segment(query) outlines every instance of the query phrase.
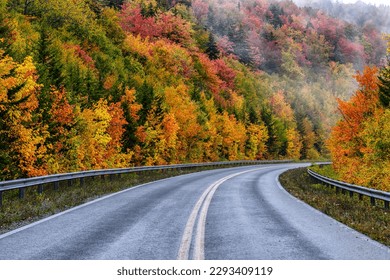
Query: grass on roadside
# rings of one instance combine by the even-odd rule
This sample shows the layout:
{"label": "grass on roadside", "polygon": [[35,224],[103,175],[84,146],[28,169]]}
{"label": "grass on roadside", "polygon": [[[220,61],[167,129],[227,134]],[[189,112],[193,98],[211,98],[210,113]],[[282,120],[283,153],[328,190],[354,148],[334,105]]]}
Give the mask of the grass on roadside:
{"label": "grass on roadside", "polygon": [[282,173],[279,179],[284,188],[294,196],[335,219],[385,245],[390,246],[390,211],[384,209],[382,203],[378,201],[377,206],[371,206],[369,199],[365,197],[362,201],[356,195],[350,199],[349,194],[336,193],[335,189],[329,187],[319,183],[308,175],[305,168],[298,168]]}

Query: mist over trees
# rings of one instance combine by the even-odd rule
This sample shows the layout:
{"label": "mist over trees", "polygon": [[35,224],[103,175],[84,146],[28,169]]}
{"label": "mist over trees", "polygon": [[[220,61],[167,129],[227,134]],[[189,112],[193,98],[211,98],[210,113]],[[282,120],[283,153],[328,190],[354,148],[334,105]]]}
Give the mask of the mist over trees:
{"label": "mist over trees", "polygon": [[290,1],[279,2],[262,0],[230,1],[219,0],[167,1],[141,0],[124,1],[86,0],[35,0],[28,1],[0,0],[0,180],[80,170],[129,166],[244,159],[316,159],[328,156],[329,152],[325,141],[339,117],[336,98],[347,100],[355,90],[358,83],[352,78],[356,70],[367,64],[380,65],[387,49],[379,31],[363,29],[313,9],[300,8]]}
{"label": "mist over trees", "polygon": [[[284,72],[291,76],[300,76],[299,67],[309,67],[315,70],[322,70],[330,60],[344,64],[352,63],[355,69],[363,69],[363,65],[378,65],[384,57],[386,47],[379,30],[374,26],[367,24],[360,26],[327,15],[324,11],[308,7],[300,8],[291,1],[253,0],[195,0],[192,5],[197,19],[205,25],[217,38],[217,44],[223,53],[232,53],[238,56],[242,62],[270,73],[279,73]],[[358,9],[362,13],[367,13],[365,9]],[[357,16],[357,20],[362,18]]]}
{"label": "mist over trees", "polygon": [[350,3],[346,4],[339,1],[323,0],[295,0],[293,1],[303,8],[304,6],[322,10],[329,15],[346,21],[356,25],[361,28],[370,28],[374,27],[382,32],[389,33],[390,31],[390,2],[386,5],[381,4],[377,5],[366,3],[362,1],[356,1],[356,3]]}

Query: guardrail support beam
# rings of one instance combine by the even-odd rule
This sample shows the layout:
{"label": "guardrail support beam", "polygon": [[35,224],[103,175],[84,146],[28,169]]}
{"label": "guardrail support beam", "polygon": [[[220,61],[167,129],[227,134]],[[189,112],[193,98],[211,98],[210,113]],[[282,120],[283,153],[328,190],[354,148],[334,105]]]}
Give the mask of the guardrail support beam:
{"label": "guardrail support beam", "polygon": [[363,200],[364,195],[370,198],[370,202],[372,206],[376,206],[376,199],[384,201],[384,208],[389,210],[390,197],[390,193],[377,190],[371,189],[361,186],[359,186],[340,181],[335,180],[324,176],[317,173],[309,169],[308,168],[308,173],[314,178],[326,185],[334,186],[336,189],[336,193],[342,192],[344,194],[349,191],[349,196],[352,198],[355,192],[358,194],[359,200]]}
{"label": "guardrail support beam", "polygon": [[24,198],[25,194],[25,188],[19,188],[19,197],[20,199]]}

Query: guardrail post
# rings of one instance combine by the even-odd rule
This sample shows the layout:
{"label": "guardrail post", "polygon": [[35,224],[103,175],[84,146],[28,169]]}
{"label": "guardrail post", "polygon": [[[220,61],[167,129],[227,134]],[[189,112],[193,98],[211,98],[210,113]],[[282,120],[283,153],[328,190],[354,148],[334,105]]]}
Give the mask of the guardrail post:
{"label": "guardrail post", "polygon": [[20,199],[24,198],[25,194],[25,188],[19,188],[19,197]]}
{"label": "guardrail post", "polygon": [[3,193],[4,192],[0,191],[0,207],[2,207],[3,197]]}
{"label": "guardrail post", "polygon": [[352,199],[354,192],[353,191],[349,191],[349,195]]}
{"label": "guardrail post", "polygon": [[[385,209],[389,209],[390,208],[389,205],[389,201],[384,201],[384,207]],[[0,205],[1,207],[1,203]]]}
{"label": "guardrail post", "polygon": [[109,180],[112,181],[113,181],[114,177],[114,175],[112,174],[109,175]]}
{"label": "guardrail post", "polygon": [[84,186],[85,181],[84,178],[85,177],[80,177],[80,185],[83,186]]}
{"label": "guardrail post", "polygon": [[68,187],[72,186],[73,182],[73,179],[69,179],[68,182]]}
{"label": "guardrail post", "polygon": [[42,194],[43,192],[43,184],[39,184],[37,190],[38,194]]}
{"label": "guardrail post", "polygon": [[363,194],[359,194],[359,200],[363,200]]}
{"label": "guardrail post", "polygon": [[336,186],[336,194],[338,194],[340,190],[339,187]]}
{"label": "guardrail post", "polygon": [[57,181],[56,182],[55,181],[53,186],[54,190],[58,190],[59,188],[59,182]]}
{"label": "guardrail post", "polygon": [[370,197],[370,201],[372,206],[375,206],[375,198],[374,197]]}

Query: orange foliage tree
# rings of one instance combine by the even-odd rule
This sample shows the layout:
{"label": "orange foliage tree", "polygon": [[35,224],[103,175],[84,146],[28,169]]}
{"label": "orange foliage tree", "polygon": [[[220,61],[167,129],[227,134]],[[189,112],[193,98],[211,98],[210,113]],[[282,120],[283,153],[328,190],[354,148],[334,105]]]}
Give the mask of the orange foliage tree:
{"label": "orange foliage tree", "polygon": [[339,109],[343,117],[333,129],[330,137],[327,143],[332,155],[334,169],[340,174],[341,179],[354,183],[389,190],[390,186],[388,181],[389,149],[388,137],[389,131],[388,121],[385,121],[385,117],[389,115],[380,105],[379,101],[378,78],[378,69],[375,67],[366,67],[362,73],[358,73],[355,77],[359,84],[359,88],[349,101],[344,101],[338,100],[339,105]]}
{"label": "orange foliage tree", "polygon": [[48,149],[48,154],[47,167],[49,173],[57,173],[73,171],[77,170],[78,166],[74,164],[76,157],[71,145],[69,145],[69,140],[73,137],[75,132],[72,128],[74,127],[76,121],[75,117],[74,106],[69,104],[66,92],[64,88],[58,90],[54,86],[51,89],[52,104],[49,112],[50,116],[49,125],[50,137],[46,140],[46,145]]}

